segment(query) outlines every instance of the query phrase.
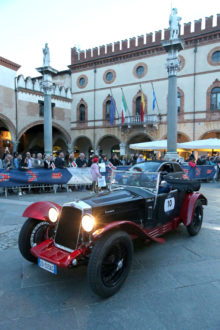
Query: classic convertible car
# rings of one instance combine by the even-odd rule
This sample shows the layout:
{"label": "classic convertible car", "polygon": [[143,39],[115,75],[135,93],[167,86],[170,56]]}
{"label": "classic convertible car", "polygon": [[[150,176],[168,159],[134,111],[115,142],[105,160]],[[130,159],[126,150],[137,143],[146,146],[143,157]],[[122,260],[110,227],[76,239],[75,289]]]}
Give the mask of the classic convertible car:
{"label": "classic convertible car", "polygon": [[[198,182],[191,181],[183,174],[175,178],[175,173],[164,175],[157,172],[124,171],[124,172],[113,171],[111,179],[111,191],[93,195],[82,200],[75,200],[62,206],[51,202],[35,202],[24,211],[23,216],[28,218],[21,229],[19,237],[19,249],[24,258],[32,262],[37,262],[39,267],[56,274],[59,268],[71,268],[83,264],[88,264],[88,280],[92,290],[99,296],[108,297],[117,292],[125,280],[129,272],[132,261],[133,251],[133,244],[132,240],[137,239],[144,241],[152,241],[160,243],[164,243],[162,235],[176,228],[183,222],[190,235],[196,235],[201,228],[203,217],[203,205],[207,205],[207,199],[198,191],[200,187]],[[167,192],[160,193],[160,188],[166,186]]]}

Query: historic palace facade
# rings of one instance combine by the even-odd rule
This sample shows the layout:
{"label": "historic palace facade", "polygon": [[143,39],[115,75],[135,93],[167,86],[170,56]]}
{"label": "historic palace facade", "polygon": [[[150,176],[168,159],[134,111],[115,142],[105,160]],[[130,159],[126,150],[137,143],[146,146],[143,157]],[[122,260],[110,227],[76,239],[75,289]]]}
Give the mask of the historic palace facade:
{"label": "historic palace facade", "polygon": [[[163,40],[169,40],[169,29],[159,31],[127,40],[79,52],[76,48],[71,48],[71,63],[68,70],[60,72],[53,77],[54,87],[52,98],[53,132],[53,144],[55,149],[72,150],[88,153],[94,149],[106,154],[110,155],[112,151],[121,151],[121,154],[129,152],[129,144],[139,142],[164,139],[167,133],[167,115],[168,77],[166,67],[167,54],[161,44]],[[178,142],[213,137],[220,137],[220,15],[216,16],[215,24],[212,16],[206,18],[203,27],[202,20],[195,21],[193,27],[190,23],[184,24],[180,38],[184,39],[185,47],[179,54],[181,65],[177,80]],[[33,78],[20,76],[16,76],[18,65],[0,57],[0,121],[1,147],[9,146],[19,150],[39,150],[43,148],[43,95],[41,87],[41,77]],[[142,92],[145,100],[144,119],[140,121],[140,105]],[[110,123],[111,98],[114,100],[116,108],[114,122]],[[122,119],[122,94],[127,106],[124,123]],[[153,89],[156,96],[155,108],[153,110]]]}

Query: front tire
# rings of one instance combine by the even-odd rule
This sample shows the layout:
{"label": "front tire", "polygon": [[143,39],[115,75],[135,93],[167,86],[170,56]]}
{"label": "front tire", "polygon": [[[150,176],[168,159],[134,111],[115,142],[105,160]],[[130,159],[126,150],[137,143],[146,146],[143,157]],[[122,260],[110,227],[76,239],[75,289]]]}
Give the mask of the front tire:
{"label": "front tire", "polygon": [[30,249],[36,244],[38,244],[48,238],[47,235],[48,231],[49,223],[37,220],[38,219],[28,218],[24,224],[23,225],[20,232],[18,242],[19,249],[23,257],[27,260],[31,262],[37,262],[37,258],[31,254]]}
{"label": "front tire", "polygon": [[109,233],[98,240],[93,249],[90,258],[88,266],[88,280],[90,285],[93,292],[102,297],[106,298],[112,295],[117,292],[127,278],[131,266],[133,254],[133,245],[132,241],[130,237],[127,233],[122,231],[117,232]]}
{"label": "front tire", "polygon": [[197,200],[196,204],[192,221],[187,227],[187,232],[188,230],[189,235],[194,236],[198,234],[201,228],[203,220],[203,211],[202,202],[199,200]]}

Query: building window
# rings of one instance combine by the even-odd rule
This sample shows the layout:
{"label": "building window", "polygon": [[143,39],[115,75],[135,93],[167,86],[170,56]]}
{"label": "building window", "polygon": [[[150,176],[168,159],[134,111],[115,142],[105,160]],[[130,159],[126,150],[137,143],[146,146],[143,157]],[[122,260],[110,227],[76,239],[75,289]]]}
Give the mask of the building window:
{"label": "building window", "polygon": [[109,70],[105,71],[103,75],[103,79],[105,83],[109,84],[114,82],[116,78],[116,73],[115,71],[111,69],[112,70]]}
{"label": "building window", "polygon": [[88,83],[88,77],[86,75],[82,75],[78,77],[76,82],[78,87],[78,88],[82,89],[86,87]]}
{"label": "building window", "polygon": [[213,53],[212,56],[212,61],[215,63],[220,63],[220,51],[217,51]]}
{"label": "building window", "polygon": [[208,63],[213,66],[219,66],[220,64],[220,47],[218,46],[214,48],[208,53],[207,58]]}
{"label": "building window", "polygon": [[109,82],[113,80],[113,73],[112,72],[108,72],[106,75],[106,80]]}
{"label": "building window", "polygon": [[177,109],[178,115],[180,113],[181,107],[181,96],[180,92],[177,92]]}
{"label": "building window", "polygon": [[111,104],[111,100],[108,100],[106,103],[105,118],[106,121],[110,121],[110,114]]}
{"label": "building window", "polygon": [[147,73],[147,65],[145,63],[141,62],[142,63],[138,63],[134,66],[133,70],[133,73],[136,78],[140,78],[139,79],[144,77]]}
{"label": "building window", "polygon": [[79,121],[82,122],[80,123],[85,122],[86,118],[86,109],[84,104],[80,104],[79,109]]}
{"label": "building window", "polygon": [[[39,107],[39,115],[40,117],[44,117],[44,101],[40,101],[40,100],[38,101]],[[55,103],[51,103],[52,114],[52,118],[54,118],[54,113]]]}
{"label": "building window", "polygon": [[138,76],[142,76],[144,72],[144,67],[142,66],[138,66],[136,70],[136,72]]}
{"label": "building window", "polygon": [[86,82],[84,77],[81,77],[79,80],[79,84],[82,88],[85,84],[85,82]]}
{"label": "building window", "polygon": [[216,87],[212,89],[211,94],[211,104],[210,106],[211,110],[215,110],[220,109],[220,87]]}
{"label": "building window", "polygon": [[141,96],[140,96],[136,98],[136,115],[140,116],[141,114]]}

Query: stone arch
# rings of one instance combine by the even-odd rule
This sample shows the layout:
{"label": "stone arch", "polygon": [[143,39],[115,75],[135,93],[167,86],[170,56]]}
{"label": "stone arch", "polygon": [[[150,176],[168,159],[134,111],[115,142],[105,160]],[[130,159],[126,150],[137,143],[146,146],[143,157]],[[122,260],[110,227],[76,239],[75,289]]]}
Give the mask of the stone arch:
{"label": "stone arch", "polygon": [[[18,137],[18,141],[24,133],[31,128],[38,125],[44,125],[44,121],[43,120],[39,120],[34,122],[33,122],[26,126],[19,132]],[[71,143],[71,137],[69,133],[60,125],[56,123],[53,122],[52,125],[52,127],[54,127],[61,131],[66,138],[66,142],[69,143]]]}
{"label": "stone arch", "polygon": [[145,116],[147,113],[147,98],[146,94],[144,94],[140,89],[133,98],[132,103],[132,115],[135,116],[136,116],[136,101],[138,97],[141,97],[142,92],[143,94],[145,103],[144,114]]}
{"label": "stone arch", "polygon": [[220,139],[220,130],[214,129],[209,131],[208,131],[202,134],[198,139],[205,139],[212,138],[216,138]]}
{"label": "stone arch", "polygon": [[[120,143],[121,143],[120,139],[116,136],[112,134],[106,134],[99,138],[98,142],[97,143],[97,148],[101,154],[105,154],[106,156],[110,158],[112,153],[114,152],[119,153],[118,150],[120,150]],[[113,151],[113,150],[117,150],[118,151]]]}
{"label": "stone arch", "polygon": [[[177,142],[179,143],[183,142],[187,142],[191,141],[190,137],[185,133],[184,133],[180,131],[178,131],[177,134]],[[167,135],[166,134],[160,139],[162,140],[167,139]]]}
{"label": "stone arch", "polygon": [[0,114],[0,120],[2,120],[10,132],[11,134],[12,139],[14,142],[16,135],[16,129],[14,125],[10,119],[4,115],[2,114]]}
{"label": "stone arch", "polygon": [[0,142],[0,157],[2,157],[6,147],[8,148],[10,152],[15,151],[16,147],[15,134],[15,128],[12,122],[5,116],[1,114],[0,115],[0,137],[1,135]]}
{"label": "stone arch", "polygon": [[141,133],[134,133],[128,138],[127,143],[128,146],[133,143],[139,143],[144,142],[153,141],[153,138],[148,134],[143,132]]}
{"label": "stone arch", "polygon": [[92,149],[92,143],[91,139],[87,136],[83,135],[81,135],[76,137],[73,143],[73,147],[75,155],[75,156],[79,156],[77,155],[82,152],[88,157]]}

